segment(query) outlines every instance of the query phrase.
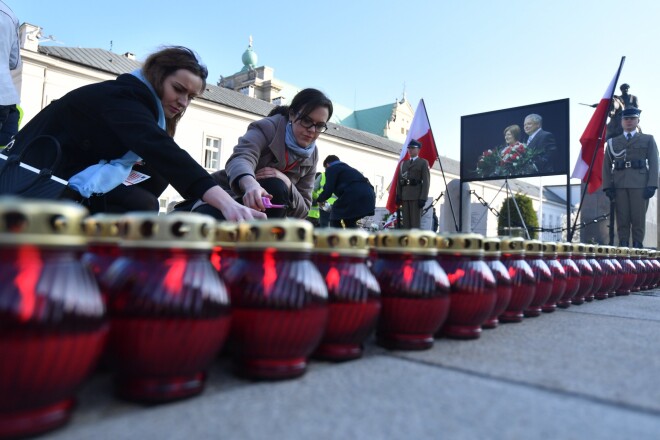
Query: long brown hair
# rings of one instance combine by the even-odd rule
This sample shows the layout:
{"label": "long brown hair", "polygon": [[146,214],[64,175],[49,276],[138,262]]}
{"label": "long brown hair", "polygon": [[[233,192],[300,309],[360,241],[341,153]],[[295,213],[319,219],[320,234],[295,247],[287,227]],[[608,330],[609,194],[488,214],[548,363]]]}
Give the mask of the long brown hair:
{"label": "long brown hair", "polygon": [[[190,49],[182,46],[173,46],[162,49],[150,55],[145,62],[142,68],[142,72],[146,79],[151,83],[160,98],[163,94],[163,84],[166,78],[181,69],[185,69],[196,75],[202,79],[202,93],[206,88],[206,80],[208,76],[208,70],[200,61],[196,53]],[[174,136],[178,123],[185,111],[184,110],[172,118],[166,119],[166,131],[170,136]]]}

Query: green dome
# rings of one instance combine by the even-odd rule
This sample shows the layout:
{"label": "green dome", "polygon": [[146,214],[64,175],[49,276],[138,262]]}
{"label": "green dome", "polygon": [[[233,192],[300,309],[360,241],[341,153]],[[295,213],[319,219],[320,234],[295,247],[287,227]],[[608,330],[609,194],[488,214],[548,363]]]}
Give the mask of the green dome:
{"label": "green dome", "polygon": [[245,67],[255,67],[257,62],[257,54],[253,51],[251,47],[250,47],[243,53],[242,57],[242,61]]}
{"label": "green dome", "polygon": [[242,61],[244,66],[242,71],[254,69],[256,67],[258,58],[256,53],[252,50],[252,38],[250,35],[249,45],[245,52],[243,53],[242,57]]}

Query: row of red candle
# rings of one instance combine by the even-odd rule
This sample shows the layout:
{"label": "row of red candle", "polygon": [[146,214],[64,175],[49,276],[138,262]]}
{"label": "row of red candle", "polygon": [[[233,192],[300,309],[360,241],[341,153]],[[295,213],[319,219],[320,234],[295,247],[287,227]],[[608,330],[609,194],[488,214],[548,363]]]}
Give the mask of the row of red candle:
{"label": "row of red candle", "polygon": [[[55,205],[43,213],[27,210],[34,218],[19,215],[26,206],[4,209],[5,229],[19,239],[4,248],[1,262],[20,262],[3,266],[3,274],[12,272],[17,315],[6,320],[12,325],[0,326],[0,355],[24,352],[0,377],[19,376],[18,383],[0,383],[0,437],[44,431],[67,421],[74,392],[92,368],[108,332],[107,357],[117,373],[118,394],[133,400],[162,401],[193,395],[203,390],[205,370],[227,340],[226,348],[236,359],[237,371],[252,378],[289,378],[305,373],[308,356],[342,361],[361,357],[362,345],[375,327],[379,344],[394,349],[422,349],[432,347],[434,335],[474,339],[482,329],[497,326],[497,321],[514,322],[568,305],[595,297],[604,298],[619,289],[656,286],[660,270],[651,271],[643,259],[622,259],[621,268],[589,258],[576,246],[575,258],[555,258],[551,252],[542,253],[540,242],[504,239],[501,257],[483,250],[500,243],[474,234],[442,237],[423,231],[395,231],[372,236],[374,253],[368,261],[367,233],[356,231],[317,230],[313,247],[311,227],[304,221],[274,221],[249,224],[215,224],[212,219],[194,215],[155,217],[149,214],[85,220],[93,240],[82,260],[101,280],[110,330],[94,282],[76,262],[82,245],[77,238],[69,245],[25,243],[21,223],[46,223],[45,235],[59,233],[54,219],[63,217]],[[68,309],[88,313],[69,313],[58,329],[44,324],[45,320],[26,312],[26,303],[42,302],[40,313],[53,315],[49,308],[59,307],[58,298],[69,296]],[[43,361],[37,370],[25,371],[21,362],[30,364],[47,350],[63,368],[48,372]],[[50,275],[50,267],[67,268],[69,279],[61,281]],[[594,288],[596,266],[616,268],[602,275],[599,288]],[[58,390],[27,386],[36,377]],[[95,234],[109,224],[116,227],[116,234]],[[68,212],[71,229],[82,214]],[[216,232],[216,247],[209,261],[212,231]],[[67,337],[77,344],[62,353]],[[639,273],[656,274],[642,282]],[[5,316],[13,310],[0,310]]]}

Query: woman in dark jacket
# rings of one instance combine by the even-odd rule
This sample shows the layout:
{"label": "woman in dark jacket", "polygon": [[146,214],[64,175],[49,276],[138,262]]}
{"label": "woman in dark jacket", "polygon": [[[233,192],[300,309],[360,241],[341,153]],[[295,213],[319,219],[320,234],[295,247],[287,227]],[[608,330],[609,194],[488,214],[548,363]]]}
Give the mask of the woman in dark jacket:
{"label": "woman in dark jacket", "polygon": [[[158,210],[158,197],[169,183],[184,197],[201,199],[218,209],[227,220],[245,220],[265,217],[264,214],[241,205],[215,183],[206,170],[172,140],[177,124],[191,100],[204,92],[208,73],[193,51],[183,47],[168,47],[149,56],[141,69],[113,80],[81,87],[54,101],[33,118],[15,137],[6,151],[10,155],[18,154],[27,148],[23,161],[38,168],[51,167],[55,158],[55,151],[47,135],[56,139],[61,146],[62,157],[53,174],[70,182],[64,197],[75,199],[87,204],[92,212],[123,212],[133,210]],[[131,186],[123,185],[132,170],[150,176],[147,180]]]}
{"label": "woman in dark jacket", "polygon": [[324,160],[323,165],[326,169],[326,182],[323,190],[316,201],[321,204],[331,197],[333,193],[338,197],[332,206],[330,214],[330,226],[342,228],[342,223],[344,228],[357,228],[357,221],[366,216],[374,215],[375,209],[375,194],[373,186],[368,181],[359,171],[340,161],[336,155],[330,155]]}

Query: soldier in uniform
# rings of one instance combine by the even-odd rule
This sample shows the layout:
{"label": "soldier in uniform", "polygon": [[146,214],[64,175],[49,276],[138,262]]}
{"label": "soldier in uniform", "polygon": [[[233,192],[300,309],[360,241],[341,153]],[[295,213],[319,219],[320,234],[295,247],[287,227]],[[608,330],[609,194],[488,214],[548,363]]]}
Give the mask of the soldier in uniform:
{"label": "soldier in uniform", "polygon": [[632,245],[636,248],[642,248],[645,232],[646,213],[648,206],[648,201],[654,194],[658,185],[658,152],[656,143],[653,136],[638,132],[637,127],[639,122],[640,110],[633,106],[622,111],[622,125],[624,132],[620,135],[608,140],[603,168],[603,189],[607,196],[615,203],[617,231],[620,246],[629,246],[629,239],[632,231]]}
{"label": "soldier in uniform", "polygon": [[396,189],[396,198],[397,204],[401,205],[403,228],[407,229],[414,228],[419,228],[421,223],[421,210],[424,206],[428,196],[430,181],[430,174],[428,161],[418,156],[421,147],[421,143],[415,140],[411,140],[407,146],[410,159],[402,162]]}

